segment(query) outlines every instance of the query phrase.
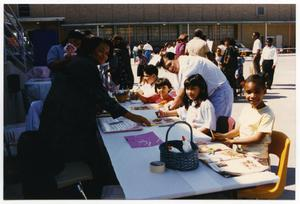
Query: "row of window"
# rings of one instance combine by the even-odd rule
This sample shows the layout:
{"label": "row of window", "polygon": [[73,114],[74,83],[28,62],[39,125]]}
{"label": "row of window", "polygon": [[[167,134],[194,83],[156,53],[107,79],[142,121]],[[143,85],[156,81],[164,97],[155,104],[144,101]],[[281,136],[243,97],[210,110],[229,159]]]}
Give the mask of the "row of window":
{"label": "row of window", "polygon": [[[189,29],[186,24],[184,25],[155,25],[133,26],[106,26],[98,28],[98,34],[100,38],[110,39],[113,35],[117,34],[121,36],[132,45],[136,44],[141,41],[148,41],[155,46],[159,46],[163,43],[168,42],[174,42],[178,37],[181,33],[188,33],[191,39],[193,36],[193,32],[197,27],[203,30],[204,35],[206,35],[208,39],[213,40],[217,42],[227,37],[236,38],[235,33],[235,25],[199,25],[195,24],[189,25]],[[87,27],[80,30],[90,29],[93,33],[97,34],[97,27],[95,26],[93,27]]]}
{"label": "row of window", "polygon": [[[19,17],[30,17],[30,5],[28,4],[22,4],[18,5],[18,7]],[[256,15],[261,16],[265,15],[265,8],[263,7],[257,7],[256,10]]]}

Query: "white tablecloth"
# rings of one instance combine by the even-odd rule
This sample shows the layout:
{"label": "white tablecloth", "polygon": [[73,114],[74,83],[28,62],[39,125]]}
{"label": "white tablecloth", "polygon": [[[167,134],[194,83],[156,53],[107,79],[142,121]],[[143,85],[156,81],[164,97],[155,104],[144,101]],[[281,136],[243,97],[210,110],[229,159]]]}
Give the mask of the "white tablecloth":
{"label": "white tablecloth", "polygon": [[44,101],[46,98],[51,87],[51,80],[50,78],[46,78],[40,79],[34,78],[29,80],[24,84],[25,88],[25,91],[28,97],[30,103],[31,102],[35,100],[40,100]]}
{"label": "white tablecloth", "polygon": [[[204,164],[200,162],[199,168],[195,170],[184,172],[169,169],[165,172],[161,174],[151,173],[149,165],[150,161],[156,161],[160,160],[160,154],[158,146],[143,148],[131,148],[123,136],[136,135],[152,131],[164,141],[168,127],[145,127],[142,131],[121,133],[105,134],[100,131],[105,145],[111,159],[114,170],[127,199],[158,199],[175,198],[187,196],[204,194],[209,193],[241,188],[277,182],[278,178],[274,173],[268,172],[264,172],[235,177],[226,178],[215,172]],[[178,125],[171,130],[169,136],[169,140],[178,140],[183,135],[189,136],[189,128],[183,125]],[[155,110],[144,110],[142,111],[133,111],[151,119],[155,119]],[[199,139],[210,140],[208,136],[198,132],[194,132],[194,141]]]}

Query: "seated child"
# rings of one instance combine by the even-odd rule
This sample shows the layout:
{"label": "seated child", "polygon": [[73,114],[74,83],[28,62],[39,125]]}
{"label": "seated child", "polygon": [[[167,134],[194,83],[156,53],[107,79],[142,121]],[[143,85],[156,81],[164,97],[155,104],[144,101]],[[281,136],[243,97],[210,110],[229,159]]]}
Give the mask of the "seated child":
{"label": "seated child", "polygon": [[244,153],[255,158],[264,165],[269,165],[269,161],[268,146],[271,142],[271,135],[274,123],[275,118],[274,114],[270,108],[263,102],[263,97],[266,92],[265,84],[263,78],[258,75],[251,75],[246,79],[244,88],[246,100],[249,102],[242,111],[238,120],[235,128],[229,132],[223,134],[219,133],[214,134],[216,140],[223,141],[225,144],[234,145],[234,149],[239,152]]}
{"label": "seated child", "polygon": [[210,130],[215,130],[216,126],[216,121],[215,110],[212,104],[209,100],[208,97],[207,84],[203,78],[200,74],[196,74],[189,77],[184,81],[184,85],[185,95],[183,100],[184,106],[179,108],[176,110],[169,111],[165,111],[159,110],[159,117],[174,116],[179,116],[181,120],[188,122],[192,127],[206,134],[210,134]]}
{"label": "seated child", "polygon": [[136,91],[140,94],[139,95],[145,96],[143,97],[148,97],[152,96],[156,94],[155,89],[155,83],[158,78],[158,69],[156,66],[152,65],[146,65],[144,66],[143,75],[143,79],[140,88]]}
{"label": "seated child", "polygon": [[155,83],[155,90],[156,94],[152,96],[148,97],[144,97],[144,96],[137,93],[138,97],[142,102],[147,103],[158,103],[162,105],[163,105],[173,100],[176,95],[177,94],[173,91],[172,90],[172,86],[170,82],[167,78],[159,78]]}

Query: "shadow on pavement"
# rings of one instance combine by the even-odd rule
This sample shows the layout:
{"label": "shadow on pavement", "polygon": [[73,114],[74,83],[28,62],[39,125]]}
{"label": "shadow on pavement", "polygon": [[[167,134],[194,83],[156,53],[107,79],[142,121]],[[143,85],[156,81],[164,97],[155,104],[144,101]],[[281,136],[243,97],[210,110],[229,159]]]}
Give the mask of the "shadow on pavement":
{"label": "shadow on pavement", "polygon": [[272,87],[272,90],[295,90],[296,88],[295,87],[291,88],[284,88],[286,87],[282,88],[276,88]]}
{"label": "shadow on pavement", "polygon": [[294,86],[295,88],[296,84],[274,84],[271,86]]}
{"label": "shadow on pavement", "polygon": [[266,95],[265,94],[264,99],[274,99],[287,98],[286,96],[276,96]]}

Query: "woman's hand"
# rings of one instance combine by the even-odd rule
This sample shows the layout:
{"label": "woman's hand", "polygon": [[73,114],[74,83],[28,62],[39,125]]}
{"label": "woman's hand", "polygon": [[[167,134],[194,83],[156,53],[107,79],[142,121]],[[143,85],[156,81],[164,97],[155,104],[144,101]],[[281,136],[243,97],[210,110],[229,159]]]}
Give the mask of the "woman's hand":
{"label": "woman's hand", "polygon": [[151,124],[146,118],[140,115],[134,114],[130,112],[128,112],[123,116],[137,123],[144,124],[142,125],[150,126]]}

